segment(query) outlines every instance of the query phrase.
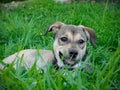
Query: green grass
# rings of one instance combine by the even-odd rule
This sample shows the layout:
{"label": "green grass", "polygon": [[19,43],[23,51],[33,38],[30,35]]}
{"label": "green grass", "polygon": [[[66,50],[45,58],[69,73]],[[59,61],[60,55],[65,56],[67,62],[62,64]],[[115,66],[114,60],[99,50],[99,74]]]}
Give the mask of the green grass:
{"label": "green grass", "polygon": [[8,89],[13,90],[42,90],[120,90],[120,9],[119,5],[115,4],[105,3],[81,3],[61,4],[57,4],[50,1],[52,0],[31,0],[20,4],[18,8],[11,8],[7,9],[3,8],[0,9],[0,60],[14,53],[23,49],[33,48],[38,49],[48,49],[52,50],[53,36],[51,33],[44,37],[44,32],[48,26],[57,21],[63,22],[67,24],[73,24],[77,25],[81,24],[92,28],[95,30],[97,38],[96,42],[97,46],[94,50],[88,42],[88,59],[90,59],[93,70],[91,71],[76,69],[72,71],[69,71],[65,69],[61,69],[57,71],[54,70],[51,65],[47,65],[47,72],[45,73],[41,70],[37,70],[34,65],[30,70],[24,70],[18,66],[17,70],[12,69],[12,64],[8,69],[4,70],[0,70],[0,90],[4,90]]}

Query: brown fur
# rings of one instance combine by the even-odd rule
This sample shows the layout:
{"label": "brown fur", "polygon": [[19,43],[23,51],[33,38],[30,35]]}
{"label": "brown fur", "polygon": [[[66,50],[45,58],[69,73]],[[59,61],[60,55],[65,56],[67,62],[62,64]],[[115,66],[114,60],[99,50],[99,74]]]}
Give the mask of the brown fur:
{"label": "brown fur", "polygon": [[[91,29],[87,27],[82,26],[68,25],[65,24],[60,22],[57,22],[53,24],[49,26],[50,27],[46,30],[45,35],[49,32],[53,31],[54,37],[53,51],[47,50],[35,50],[33,49],[23,50],[12,55],[8,57],[3,60],[4,63],[9,64],[15,61],[14,63],[15,63],[14,67],[15,69],[16,61],[22,59],[22,64],[20,65],[26,68],[31,68],[34,63],[36,62],[37,69],[38,68],[43,68],[45,71],[45,66],[50,62],[55,66],[62,67],[66,65],[67,65],[69,69],[75,68],[81,66],[81,62],[84,60],[85,60],[87,49],[87,42],[89,39],[91,43],[94,47],[95,45],[95,40],[96,40],[94,31]],[[1,67],[3,70],[4,66],[2,65],[0,65],[0,69]]]}
{"label": "brown fur", "polygon": [[[86,48],[87,50],[86,45],[88,40],[90,40],[91,43],[94,47],[95,45],[96,40],[95,36],[96,38],[94,31],[91,29],[87,27],[82,26],[68,25],[65,24],[60,22],[57,22],[55,23],[49,27],[46,31],[46,35],[47,33],[52,31],[54,35],[54,42],[53,46],[56,59],[57,57],[58,66],[62,67],[63,66],[67,63],[68,64],[74,68],[74,67],[78,67],[81,63],[81,61],[84,57],[85,59],[86,53]],[[69,51],[74,51],[71,53],[77,52],[78,54],[76,58],[75,59],[71,58],[73,59],[69,58],[71,57],[69,53],[71,52]],[[64,56],[63,62],[61,59],[59,54],[63,54],[61,55]],[[67,38],[68,40],[64,42],[64,41],[61,40],[61,38]],[[85,41],[81,44],[79,43],[81,39],[82,40]],[[75,65],[77,61],[78,65],[77,66]],[[75,56],[74,53],[73,55]],[[65,53],[65,57],[64,55]]]}

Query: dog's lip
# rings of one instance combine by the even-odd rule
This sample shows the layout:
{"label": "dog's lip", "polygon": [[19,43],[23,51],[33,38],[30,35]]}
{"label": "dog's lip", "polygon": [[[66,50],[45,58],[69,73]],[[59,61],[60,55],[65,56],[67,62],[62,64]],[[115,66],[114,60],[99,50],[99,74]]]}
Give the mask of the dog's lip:
{"label": "dog's lip", "polygon": [[59,52],[59,56],[60,58],[63,62],[65,64],[69,65],[73,65],[77,63],[78,62],[74,59],[70,59],[69,57],[65,57],[61,52]]}
{"label": "dog's lip", "polygon": [[75,64],[75,60],[70,60],[66,59],[62,62],[64,62],[64,64],[71,65]]}
{"label": "dog's lip", "polygon": [[59,53],[59,57],[62,58],[63,56],[63,55],[60,51]]}

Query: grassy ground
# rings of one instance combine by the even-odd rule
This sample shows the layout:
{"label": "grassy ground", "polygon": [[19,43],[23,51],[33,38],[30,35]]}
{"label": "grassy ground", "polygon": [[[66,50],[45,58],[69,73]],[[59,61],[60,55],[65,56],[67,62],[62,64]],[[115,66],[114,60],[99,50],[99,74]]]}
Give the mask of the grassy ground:
{"label": "grassy ground", "polygon": [[4,90],[8,89],[13,90],[34,90],[32,89],[39,90],[82,90],[120,90],[120,9],[119,5],[106,3],[93,3],[95,4],[87,3],[75,3],[64,5],[66,4],[57,4],[50,1],[52,0],[30,0],[32,1],[22,3],[16,8],[1,8],[0,11],[0,60],[4,59],[3,58],[23,49],[33,48],[48,49],[52,50],[52,45],[53,41],[51,33],[44,37],[44,32],[47,27],[56,21],[60,21],[69,24],[73,24],[77,25],[82,24],[89,27],[93,28],[95,30],[97,38],[97,45],[94,50],[88,43],[89,54],[87,59],[90,59],[93,70],[89,71],[78,69],[73,71],[69,71],[65,69],[63,69],[56,71],[49,65],[46,73],[44,73],[40,70],[36,70],[34,66],[28,70],[24,70],[20,68],[14,70],[10,67],[4,71],[0,69],[0,90]]}

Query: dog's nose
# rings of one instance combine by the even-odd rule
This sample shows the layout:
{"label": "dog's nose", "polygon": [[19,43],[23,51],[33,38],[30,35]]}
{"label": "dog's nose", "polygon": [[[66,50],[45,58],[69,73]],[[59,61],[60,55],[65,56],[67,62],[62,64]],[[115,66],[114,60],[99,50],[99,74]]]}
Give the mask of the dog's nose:
{"label": "dog's nose", "polygon": [[69,49],[69,54],[72,59],[73,57],[73,59],[77,57],[78,53],[78,51],[73,49],[71,49],[70,51]]}

